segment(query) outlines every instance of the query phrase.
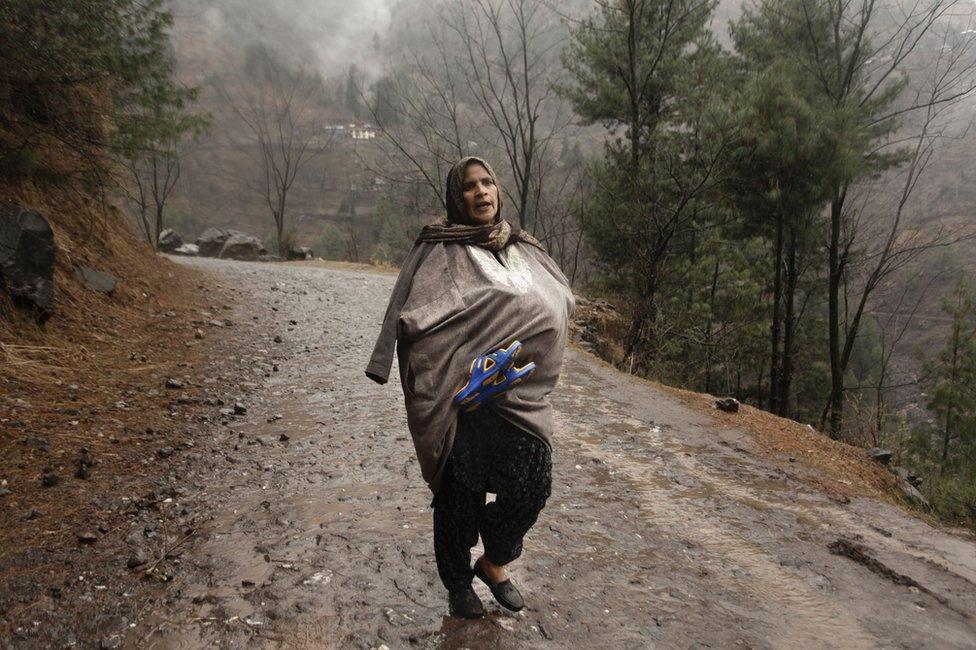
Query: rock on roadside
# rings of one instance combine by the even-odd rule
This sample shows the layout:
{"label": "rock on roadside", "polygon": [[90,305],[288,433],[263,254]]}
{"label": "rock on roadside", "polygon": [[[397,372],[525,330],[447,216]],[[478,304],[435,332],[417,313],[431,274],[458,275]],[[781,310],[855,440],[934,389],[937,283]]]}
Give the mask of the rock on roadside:
{"label": "rock on roadside", "polygon": [[736,398],[731,397],[716,400],[715,404],[716,408],[725,412],[736,413],[740,410],[740,403]]}
{"label": "rock on roadside", "polygon": [[901,467],[896,467],[891,470],[898,479],[897,488],[909,502],[916,506],[928,510],[932,507],[920,490],[921,483],[920,479]]}
{"label": "rock on roadside", "polygon": [[220,252],[224,244],[231,235],[231,231],[217,228],[208,228],[196,239],[195,243],[198,248],[198,255],[208,257],[216,257]]}
{"label": "rock on roadside", "polygon": [[891,451],[875,447],[873,447],[867,450],[867,455],[872,459],[886,466],[890,464],[893,455]]}
{"label": "rock on roadside", "polygon": [[175,255],[188,256],[199,256],[199,248],[196,244],[188,243],[180,246],[170,252]]}
{"label": "rock on roadside", "polygon": [[261,242],[256,237],[249,235],[240,233],[236,233],[227,238],[219,253],[218,257],[224,259],[231,259],[249,261],[254,261],[258,259],[260,255],[266,252]]}
{"label": "rock on roadside", "polygon": [[110,294],[114,291],[117,285],[117,279],[111,275],[97,270],[87,266],[81,266],[78,273],[88,288],[101,293]]}
{"label": "rock on roadside", "polygon": [[55,259],[55,249],[52,229],[39,213],[14,206],[0,208],[0,281],[17,305],[35,310],[40,321],[44,321],[53,314],[53,278]]}
{"label": "rock on roadside", "polygon": [[287,259],[291,261],[294,260],[310,260],[314,257],[314,253],[312,249],[308,247],[295,247],[287,249]]}
{"label": "rock on roadside", "polygon": [[255,260],[266,251],[259,239],[244,232],[232,229],[209,228],[196,239],[196,244],[199,256],[251,260]]}
{"label": "rock on roadside", "polygon": [[161,252],[172,252],[183,245],[182,237],[172,229],[164,229],[159,235],[157,243],[157,250]]}

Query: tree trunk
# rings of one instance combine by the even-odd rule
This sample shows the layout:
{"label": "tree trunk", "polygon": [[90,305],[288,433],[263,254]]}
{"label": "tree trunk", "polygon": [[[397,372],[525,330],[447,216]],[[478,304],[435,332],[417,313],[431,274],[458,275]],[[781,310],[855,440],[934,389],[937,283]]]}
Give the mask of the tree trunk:
{"label": "tree trunk", "polygon": [[275,220],[277,240],[278,255],[281,260],[287,260],[287,247],[283,237],[285,217],[286,200],[287,190],[282,190],[279,195],[278,207],[275,215]]}
{"label": "tree trunk", "polygon": [[832,439],[837,439],[840,435],[843,421],[844,379],[841,356],[840,296],[843,270],[841,264],[840,242],[842,223],[842,212],[845,193],[841,192],[831,203],[830,214],[829,268],[828,291],[828,314],[829,358],[831,374],[831,385],[829,403],[829,434]]}
{"label": "tree trunk", "polygon": [[[682,365],[681,373],[683,386],[688,386],[689,379],[692,375],[693,369],[693,365],[690,361],[693,352],[690,338],[685,338],[682,346],[684,358],[689,361]],[[697,228],[692,225],[689,254],[691,273],[694,273],[694,267],[697,262]],[[686,288],[686,312],[690,313],[692,309],[694,301],[694,283],[688,280]],[[708,377],[708,344],[707,339],[708,333],[706,330],[706,384]]]}
{"label": "tree trunk", "polygon": [[783,232],[783,216],[778,213],[776,227],[774,265],[774,285],[773,308],[771,327],[771,349],[770,372],[769,412],[776,412],[778,401],[780,354],[781,320],[782,276]]}
{"label": "tree trunk", "polygon": [[629,134],[632,171],[635,175],[635,182],[640,159],[640,135],[639,131],[640,119],[640,108],[638,98],[637,58],[637,38],[636,9],[634,0],[629,0],[626,4],[628,27],[628,57],[627,68],[630,107],[630,115]]}
{"label": "tree trunk", "polygon": [[705,333],[705,393],[712,393],[712,375],[711,368],[713,356],[713,346],[712,335],[713,321],[715,306],[715,298],[717,291],[717,281],[719,274],[719,258],[716,257],[710,291],[709,314],[707,321]]}
{"label": "tree trunk", "polygon": [[159,239],[163,224],[164,214],[164,204],[157,201],[155,213],[155,236],[152,243],[154,248],[158,250]]}
{"label": "tree trunk", "polygon": [[948,449],[952,434],[952,429],[954,410],[954,405],[956,390],[956,383],[958,380],[958,352],[961,335],[960,319],[957,317],[953,326],[952,352],[949,385],[950,394],[947,409],[943,434],[942,467],[944,469],[947,463],[948,457]]}
{"label": "tree trunk", "polygon": [[873,441],[873,443],[876,447],[879,443],[879,437],[882,431],[883,425],[883,415],[884,405],[883,386],[886,375],[886,363],[883,363],[880,372],[878,382],[876,389],[876,401],[875,406],[876,414],[876,426]]}
{"label": "tree trunk", "polygon": [[625,342],[625,358],[633,355],[635,350],[643,328],[645,317],[644,310],[639,304],[635,309]]}
{"label": "tree trunk", "polygon": [[784,336],[782,358],[782,364],[780,372],[780,385],[778,391],[778,399],[777,414],[783,417],[788,417],[792,372],[796,323],[795,310],[795,297],[798,280],[797,257],[797,233],[796,228],[791,226],[789,246],[787,257],[786,282],[786,306],[784,322]]}
{"label": "tree trunk", "polygon": [[635,295],[635,309],[630,328],[627,335],[624,358],[633,357],[646,342],[645,331],[648,326],[653,326],[656,318],[656,305],[655,298],[656,288],[655,283],[651,282],[646,285],[646,290]]}

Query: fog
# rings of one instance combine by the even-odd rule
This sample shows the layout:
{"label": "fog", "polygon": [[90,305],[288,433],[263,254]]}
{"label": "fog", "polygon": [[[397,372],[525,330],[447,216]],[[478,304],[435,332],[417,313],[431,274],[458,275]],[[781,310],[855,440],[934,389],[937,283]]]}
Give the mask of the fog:
{"label": "fog", "polygon": [[261,42],[319,69],[326,76],[335,75],[353,63],[372,74],[377,74],[382,62],[377,46],[389,31],[393,6],[397,4],[397,0],[364,0],[353,2],[338,0],[280,0],[272,3],[262,0],[179,0],[173,4],[176,21],[173,36],[185,71],[203,71],[214,64],[213,55],[227,55],[240,50],[252,43]]}

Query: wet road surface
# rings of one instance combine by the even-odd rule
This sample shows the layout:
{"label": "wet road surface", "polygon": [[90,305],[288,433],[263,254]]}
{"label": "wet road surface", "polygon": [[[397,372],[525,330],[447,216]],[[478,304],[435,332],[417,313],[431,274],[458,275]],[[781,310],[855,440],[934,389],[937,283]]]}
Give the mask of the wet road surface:
{"label": "wet road surface", "polygon": [[[552,496],[511,571],[528,604],[518,616],[499,608],[483,585],[475,584],[490,613],[478,622],[451,619],[434,564],[429,500],[408,435],[398,380],[380,387],[362,374],[394,281],[393,275],[317,267],[180,259],[218,281],[232,300],[232,347],[241,365],[255,368],[247,414],[213,430],[211,448],[223,461],[196,479],[186,504],[202,514],[195,538],[186,547],[161,598],[125,636],[126,647],[595,648],[656,647],[976,648],[976,543],[935,529],[889,505],[858,497],[844,505],[808,488],[753,452],[748,435],[719,428],[648,383],[618,372],[585,352],[570,349],[553,402],[556,412]],[[839,538],[863,545],[888,574],[827,550]],[[916,586],[901,584],[891,576],[910,576]]]}

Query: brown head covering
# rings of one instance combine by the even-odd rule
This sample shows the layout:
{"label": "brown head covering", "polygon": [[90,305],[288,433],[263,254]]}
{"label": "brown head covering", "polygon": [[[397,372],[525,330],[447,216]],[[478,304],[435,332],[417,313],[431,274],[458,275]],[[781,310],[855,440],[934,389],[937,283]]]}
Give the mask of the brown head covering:
{"label": "brown head covering", "polygon": [[448,174],[445,191],[445,203],[447,207],[447,219],[424,226],[415,243],[428,242],[438,242],[472,244],[494,251],[498,251],[517,241],[522,241],[534,246],[545,252],[545,248],[535,237],[501,217],[502,193],[498,189],[497,208],[494,222],[490,224],[476,224],[469,216],[463,194],[464,177],[469,164],[479,164],[484,167],[498,188],[497,177],[488,163],[481,158],[470,156],[461,159],[452,167]]}
{"label": "brown head covering", "polygon": [[445,204],[447,208],[447,220],[452,223],[471,226],[480,224],[475,223],[468,214],[467,207],[463,194],[463,186],[465,174],[469,165],[476,164],[483,166],[498,189],[497,208],[494,221],[497,221],[500,217],[502,205],[502,195],[496,174],[487,162],[475,156],[467,156],[458,161],[449,171],[445,188]]}

